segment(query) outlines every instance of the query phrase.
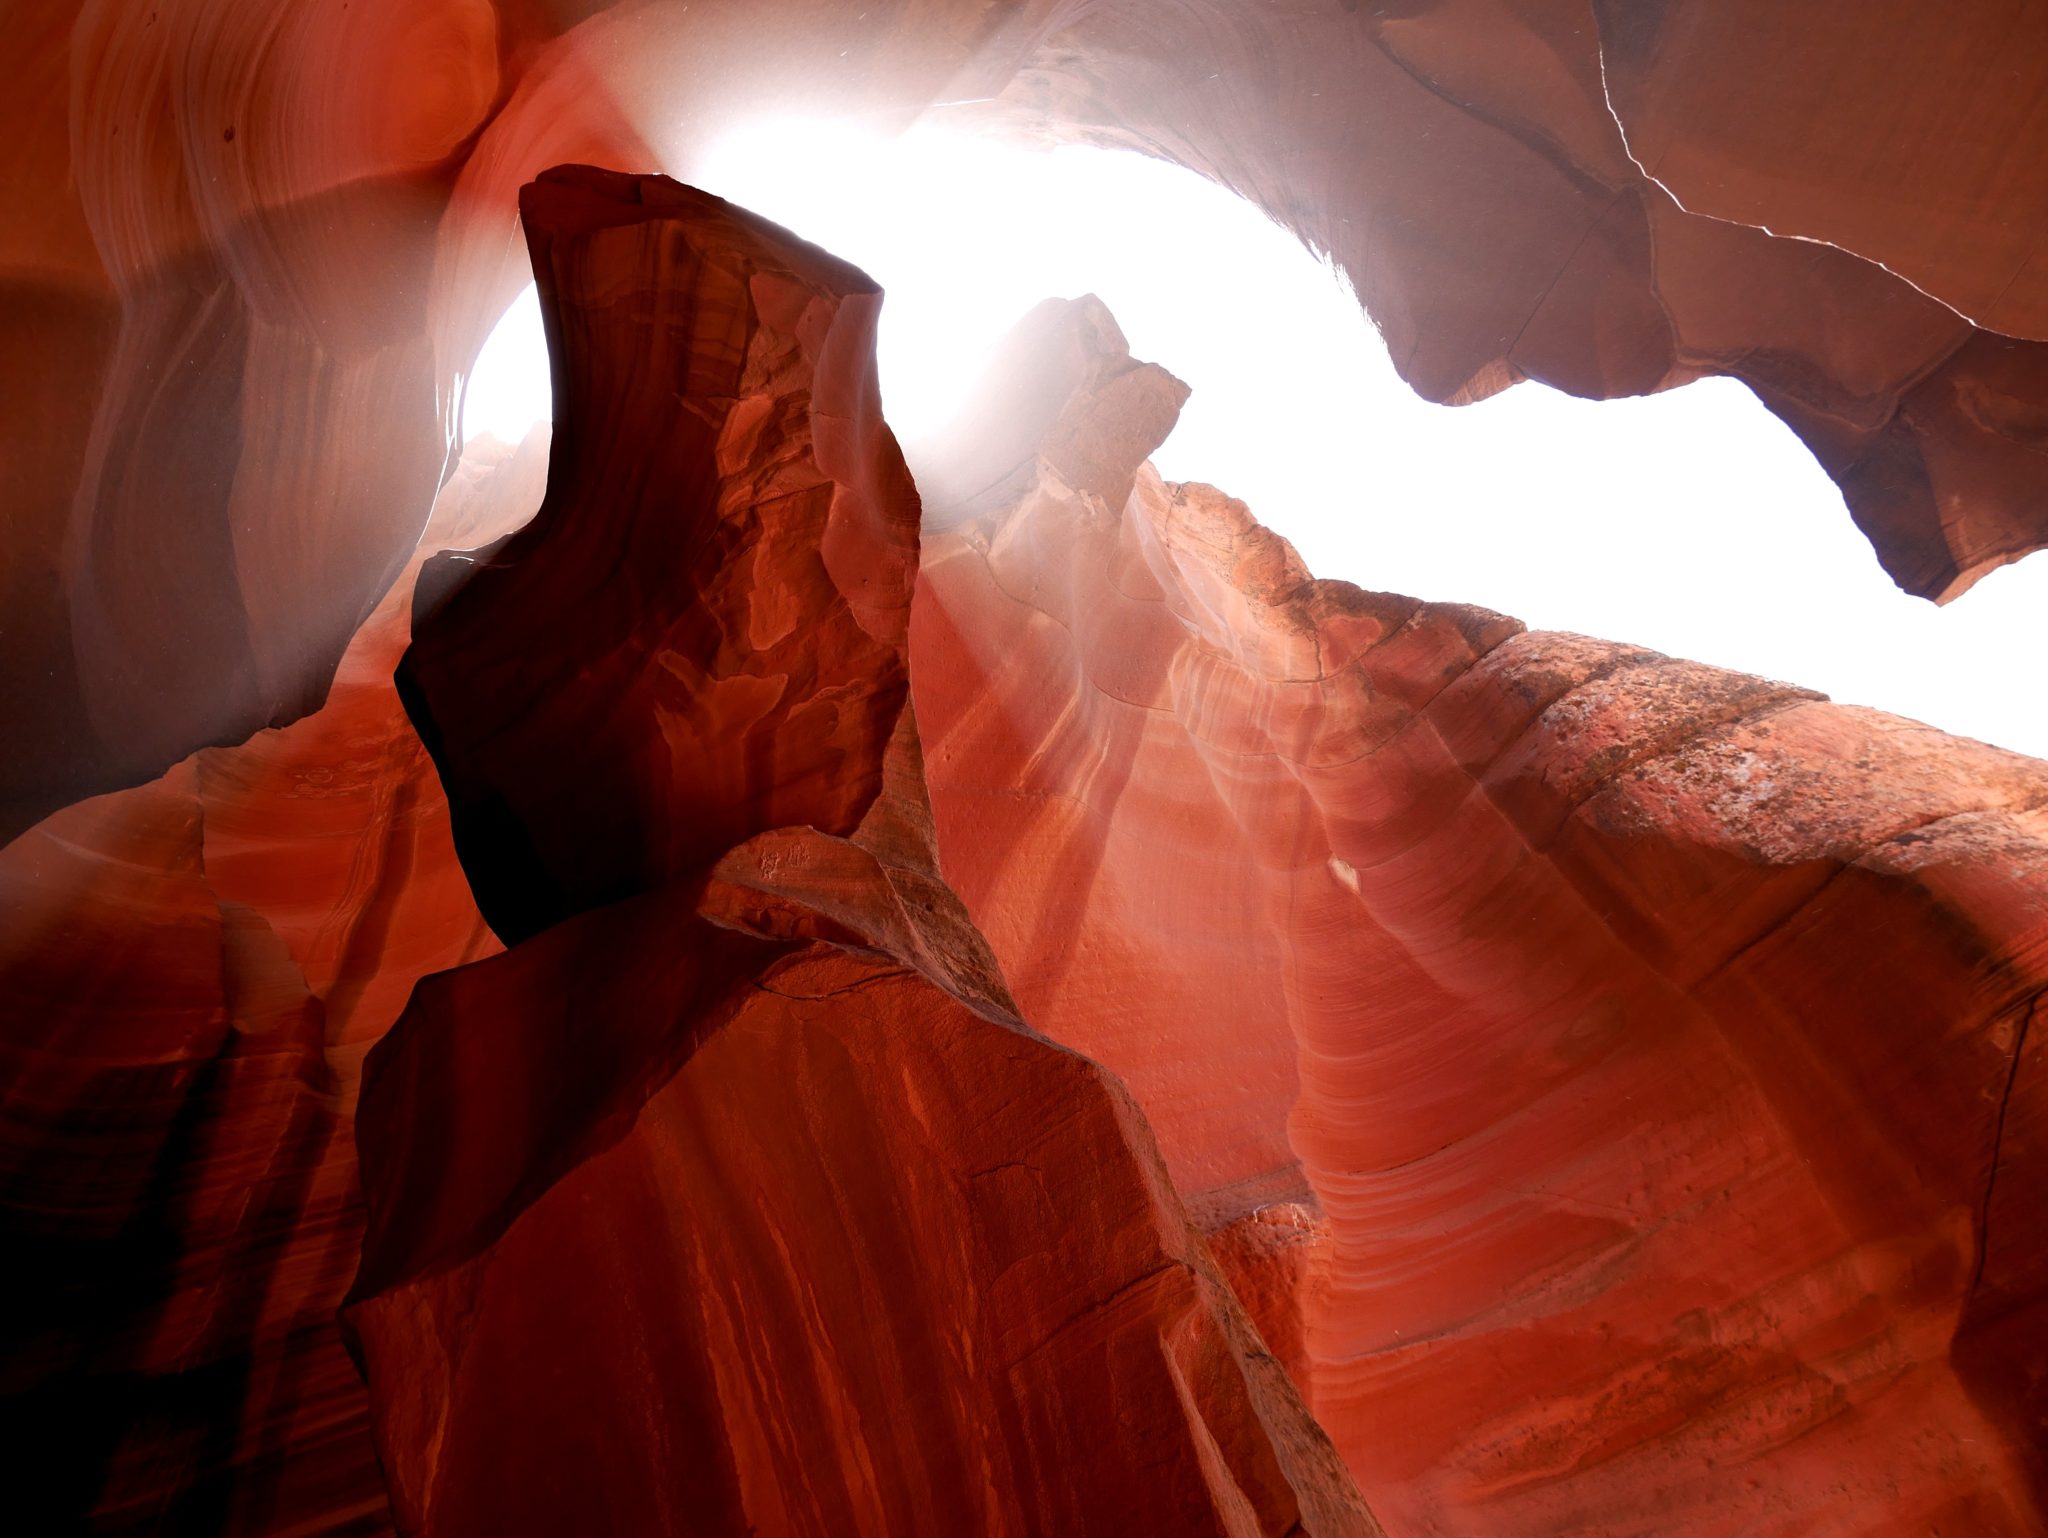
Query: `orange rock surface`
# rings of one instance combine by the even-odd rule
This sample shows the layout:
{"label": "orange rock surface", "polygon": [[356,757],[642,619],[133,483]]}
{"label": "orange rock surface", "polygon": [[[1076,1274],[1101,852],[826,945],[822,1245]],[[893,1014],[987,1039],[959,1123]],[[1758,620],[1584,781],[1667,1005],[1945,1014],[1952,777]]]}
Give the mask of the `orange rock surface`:
{"label": "orange rock surface", "polygon": [[[195,755],[153,784],[87,801],[50,817],[0,853],[0,1182],[8,1273],[0,1386],[28,1531],[372,1532],[389,1530],[362,1384],[343,1347],[335,1312],[357,1263],[363,1221],[351,1124],[362,1056],[398,1016],[417,977],[500,949],[477,912],[451,842],[445,797],[389,681],[407,634],[408,579],[388,593],[349,651],[325,707],[289,728]],[[544,431],[517,452],[480,442],[441,496],[433,526],[438,538],[482,535],[518,523],[538,503],[547,457]]]}
{"label": "orange rock surface", "polygon": [[375,1061],[360,1124],[374,1213],[352,1325],[360,1334],[401,1530],[452,1533],[579,1531],[1378,1534],[1329,1448],[1215,1276],[1152,1157],[1141,1116],[1103,1071],[994,1012],[953,1000],[900,958],[837,945],[756,941],[695,916],[689,892],[671,890],[575,918],[488,964],[435,979]]}
{"label": "orange rock surface", "polygon": [[[861,274],[759,219],[669,181],[562,167],[521,195],[563,392],[548,499],[526,530],[438,578],[465,584],[425,613],[400,677],[454,796],[467,863],[487,904],[538,932],[502,957],[430,980],[370,1063],[358,1126],[371,1217],[350,1309],[401,1531],[856,1532],[1378,1534],[1339,1461],[1206,1256],[1127,1094],[1098,1067],[1027,1029],[935,863],[902,652],[917,551],[917,498],[879,410],[871,340],[878,293]],[[663,444],[654,470],[626,448]]]}
{"label": "orange rock surface", "polygon": [[[1140,462],[1170,418],[1104,402],[1179,399],[1169,375],[1131,361],[1105,311],[1089,300],[1042,306],[1015,345],[1043,344],[1025,390],[981,402],[993,421],[1042,420],[1046,448],[1011,471],[1005,501],[928,538],[911,654],[943,869],[994,948],[1027,1019],[1126,1078],[1255,1314],[1283,1341],[1311,1404],[1392,1532],[2027,1533],[2038,1532],[2048,1337],[2041,1240],[2018,1206],[2041,1182],[2039,1045],[2029,1037],[2048,974],[2048,767],[1789,687],[1308,577],[1287,546],[1209,487],[1164,485]],[[991,467],[954,464],[939,479],[986,485]],[[1296,1157],[1314,1200],[1289,1187]]]}
{"label": "orange rock surface", "polygon": [[291,11],[227,0],[34,0],[15,21],[0,136],[11,201],[0,239],[0,429],[13,511],[0,538],[10,642],[0,660],[0,726],[38,749],[0,765],[0,825],[10,835],[79,796],[147,780],[194,749],[286,723],[319,704],[348,639],[409,556],[450,463],[461,377],[519,282],[514,191],[545,166],[577,159],[690,173],[726,125],[781,110],[900,126],[925,113],[1034,137],[1129,145],[1176,159],[1239,190],[1337,262],[1421,394],[1462,402],[1532,377],[1590,397],[1654,391],[1712,372],[1742,378],[1813,447],[1896,581],[1941,600],[2044,540],[2038,166],[2048,163],[2037,22],[1893,3],[1851,16],[1821,1],[1640,7],[1585,0],[1408,0],[1398,5],[1184,0],[979,8],[932,0],[536,5],[497,0],[376,0]]}
{"label": "orange rock surface", "polygon": [[[1043,309],[1000,362],[961,439],[917,469],[928,532],[873,395],[874,285],[785,232],[666,181],[549,167],[580,160],[688,174],[727,126],[777,110],[1143,148],[1237,188],[1342,268],[1419,393],[1456,404],[1532,379],[1595,398],[1737,376],[1809,444],[1897,582],[1937,601],[2045,543],[2041,25],[2025,8],[1551,0],[643,3],[33,0],[11,17],[0,117],[0,739],[0,1423],[24,1531],[279,1533],[886,1530],[1345,1533],[1405,1534],[2012,1535],[2048,1533],[2048,1045],[2048,768],[1794,688],[1311,577],[1243,505],[1145,466],[1185,395],[1089,302]],[[527,269],[517,224],[523,184],[564,413],[555,448],[460,445],[462,377]]]}

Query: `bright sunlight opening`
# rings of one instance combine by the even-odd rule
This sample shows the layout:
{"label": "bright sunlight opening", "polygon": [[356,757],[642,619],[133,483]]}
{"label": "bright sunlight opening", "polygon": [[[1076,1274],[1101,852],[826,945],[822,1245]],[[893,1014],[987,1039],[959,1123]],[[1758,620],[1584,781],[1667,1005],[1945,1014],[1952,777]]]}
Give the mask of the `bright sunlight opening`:
{"label": "bright sunlight opening", "polygon": [[[2048,756],[2048,710],[2037,692],[2011,688],[2009,660],[2025,652],[2048,598],[2048,557],[1996,572],[1946,610],[1900,593],[1882,572],[1828,479],[1790,432],[1735,381],[1715,379],[1653,397],[1593,404],[1529,383],[1474,406],[1451,410],[1420,401],[1399,379],[1378,336],[1334,271],[1251,205],[1194,173],[1137,155],[1077,147],[1042,152],[924,127],[890,140],[842,127],[782,121],[734,133],[677,176],[772,218],[864,268],[887,289],[879,357],[886,412],[906,446],[941,426],[1008,327],[1042,298],[1095,292],[1115,314],[1137,357],[1162,364],[1193,387],[1178,428],[1153,459],[1167,479],[1213,482],[1291,540],[1316,574],[1431,599],[1485,604],[1543,628],[1577,631],[1801,684],[2025,752]],[[529,288],[489,338],[465,391],[462,431],[516,441],[550,410],[548,373],[536,299]]]}

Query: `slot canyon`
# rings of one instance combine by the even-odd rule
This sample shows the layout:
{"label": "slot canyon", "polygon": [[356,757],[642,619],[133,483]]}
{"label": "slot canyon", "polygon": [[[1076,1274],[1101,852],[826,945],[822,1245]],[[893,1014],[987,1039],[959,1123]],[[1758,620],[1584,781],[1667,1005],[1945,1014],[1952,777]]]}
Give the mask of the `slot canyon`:
{"label": "slot canyon", "polygon": [[[1208,178],[1329,262],[1415,395],[1448,413],[1519,388],[1611,403],[1716,379],[1746,387],[1824,471],[1888,581],[1945,618],[2048,540],[2048,8],[1723,0],[28,0],[10,12],[0,231],[0,1037],[0,1429],[14,1533],[280,1535],[1214,1535],[1218,1538],[2036,1538],[2048,1535],[2048,987],[2048,761],[1767,679],[1309,567],[1252,501],[1154,465],[1191,392],[1096,296],[1047,292],[952,397],[945,432],[899,435],[877,363],[882,283],[708,176],[731,126],[779,113],[896,136],[937,121],[1006,145],[1141,153]],[[545,327],[554,413],[517,441],[463,431],[462,404],[487,336],[529,283]],[[1551,556],[1646,584],[1682,580],[1558,539]],[[2018,702],[2040,695],[2005,649],[1968,662]],[[1456,546],[1461,512],[1423,489],[1405,516]]]}

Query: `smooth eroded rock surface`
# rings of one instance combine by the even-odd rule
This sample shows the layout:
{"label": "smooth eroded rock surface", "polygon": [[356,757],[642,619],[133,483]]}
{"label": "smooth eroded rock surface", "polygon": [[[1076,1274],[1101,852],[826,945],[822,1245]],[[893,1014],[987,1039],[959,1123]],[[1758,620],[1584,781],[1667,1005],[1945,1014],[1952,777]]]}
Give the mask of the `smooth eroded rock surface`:
{"label": "smooth eroded rock surface", "polygon": [[948,996],[899,960],[827,943],[768,943],[709,925],[674,891],[576,917],[497,960],[429,983],[373,1067],[361,1125],[374,1213],[352,1326],[361,1335],[401,1528],[410,1531],[770,1532],[1376,1533],[1312,1422],[1248,1331],[1180,1213],[1129,1098],[1086,1059]]}
{"label": "smooth eroded rock surface", "polygon": [[1339,1459],[1215,1269],[1165,1173],[1144,1118],[1114,1078],[1021,1022],[986,945],[938,874],[903,651],[917,548],[917,499],[878,408],[871,353],[876,291],[860,274],[751,215],[670,182],[564,167],[527,188],[522,201],[564,389],[548,498],[531,526],[487,554],[429,574],[404,688],[451,786],[464,857],[486,905],[529,934],[503,956],[427,980],[370,1063],[357,1124],[371,1218],[347,1318],[365,1368],[395,1519],[403,1532],[862,1532],[1378,1534]]}
{"label": "smooth eroded rock surface", "polygon": [[[344,659],[325,707],[288,728],[194,756],[154,783],[57,812],[0,853],[0,1227],[8,1255],[0,1405],[31,1531],[380,1532],[389,1524],[361,1380],[344,1349],[334,1314],[357,1263],[363,1221],[351,1121],[362,1057],[398,1015],[419,976],[497,950],[457,862],[441,787],[390,682],[407,634],[410,574],[389,592]],[[501,533],[532,513],[546,472],[545,430],[517,450],[479,440],[436,504],[435,535],[455,539]]]}
{"label": "smooth eroded rock surface", "polygon": [[[2048,1329],[2038,1231],[2014,1215],[2041,1181],[2034,1021],[2048,976],[2048,766],[1786,686],[1309,577],[1287,546],[1210,487],[1164,485],[1139,462],[1165,428],[1156,415],[1105,411],[1104,398],[1178,399],[1169,375],[1133,361],[1093,299],[1043,306],[1012,345],[1044,344],[1018,395],[985,399],[993,419],[1043,423],[1043,451],[1007,465],[1001,506],[933,510],[911,649],[943,870],[992,944],[1028,1019],[1123,1076],[1157,1129],[1171,1169],[1273,1339],[1293,1339],[1308,1400],[1393,1532],[2037,1533]],[[939,480],[986,485],[968,445]],[[1296,1158],[1315,1199],[1288,1189]],[[1047,378],[1071,385],[1054,413]]]}
{"label": "smooth eroded rock surface", "polygon": [[924,116],[1037,139],[1119,145],[1170,157],[1243,193],[1341,267],[1420,394],[1470,401],[1529,377],[1593,398],[1656,391],[1711,372],[1741,378],[1814,449],[1896,582],[1941,600],[2043,542],[2043,343],[2041,23],[2029,13],[1886,4],[1847,11],[1824,0],[1635,6],[1601,0],[1415,0],[1373,7],[1319,0],[1035,0],[993,9],[946,0],[747,0],[534,6],[484,0],[370,0],[290,12],[239,0],[38,0],[15,19],[0,136],[11,201],[0,239],[0,455],[11,512],[0,538],[0,730],[37,748],[0,765],[0,828],[9,836],[78,797],[148,780],[193,750],[291,721],[319,705],[350,637],[409,556],[452,463],[460,378],[523,279],[515,191],[544,167],[576,159],[691,175],[731,124],[782,112],[888,130]]}
{"label": "smooth eroded rock surface", "polygon": [[[791,236],[669,182],[571,170],[526,195],[565,394],[543,516],[539,449],[458,448],[459,381],[526,272],[518,190],[550,165],[587,161],[687,173],[731,124],[775,111],[890,128],[919,119],[1159,153],[1239,190],[1341,267],[1422,395],[1465,403],[1528,379],[1596,398],[1739,377],[1811,447],[1895,581],[1939,601],[2044,543],[2041,22],[2026,8],[1554,0],[650,3],[379,0],[283,9],[236,0],[49,0],[10,16],[0,233],[0,1038],[0,1216],[8,1246],[0,1425],[31,1531],[373,1532],[410,1527],[661,1527],[685,1474],[726,1527],[942,1526],[948,1506],[1025,1528],[1372,1531],[1290,1378],[1394,1532],[2020,1535],[2044,1530],[2044,805],[2041,766],[1789,687],[1310,577],[1240,503],[1145,468],[1183,393],[1087,304],[1044,311],[1001,364],[971,441],[919,470],[934,527],[915,604],[916,504],[873,394],[874,285]],[[363,1251],[352,1120],[361,1061],[405,1009],[364,1117],[377,1220],[353,1315],[373,1394],[345,1355],[334,1312]],[[391,690],[418,561],[439,548],[404,686],[434,764]]]}

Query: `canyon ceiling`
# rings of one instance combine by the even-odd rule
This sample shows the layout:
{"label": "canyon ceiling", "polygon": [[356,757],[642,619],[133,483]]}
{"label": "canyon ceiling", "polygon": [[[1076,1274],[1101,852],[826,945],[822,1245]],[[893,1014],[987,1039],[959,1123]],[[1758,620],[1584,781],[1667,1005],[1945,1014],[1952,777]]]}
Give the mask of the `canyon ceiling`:
{"label": "canyon ceiling", "polygon": [[[1809,446],[1898,585],[1940,603],[2048,541],[2048,11],[1797,0],[1065,0],[1061,3],[30,0],[10,14],[0,230],[0,732],[0,1231],[6,1234],[2,1438],[30,1531],[286,1533],[987,1533],[2028,1535],[2048,1524],[2048,974],[2048,765],[1794,688],[1311,575],[1228,489],[1164,482],[1148,463],[1187,394],[1093,299],[1048,299],[962,393],[966,427],[906,465],[874,379],[875,284],[794,234],[686,185],[725,124],[782,111],[1128,148],[1175,160],[1248,197],[1344,271],[1416,392],[1455,406],[1529,380],[1598,399],[1735,376]],[[530,276],[550,333],[557,421],[517,445],[456,441],[457,380]]]}

